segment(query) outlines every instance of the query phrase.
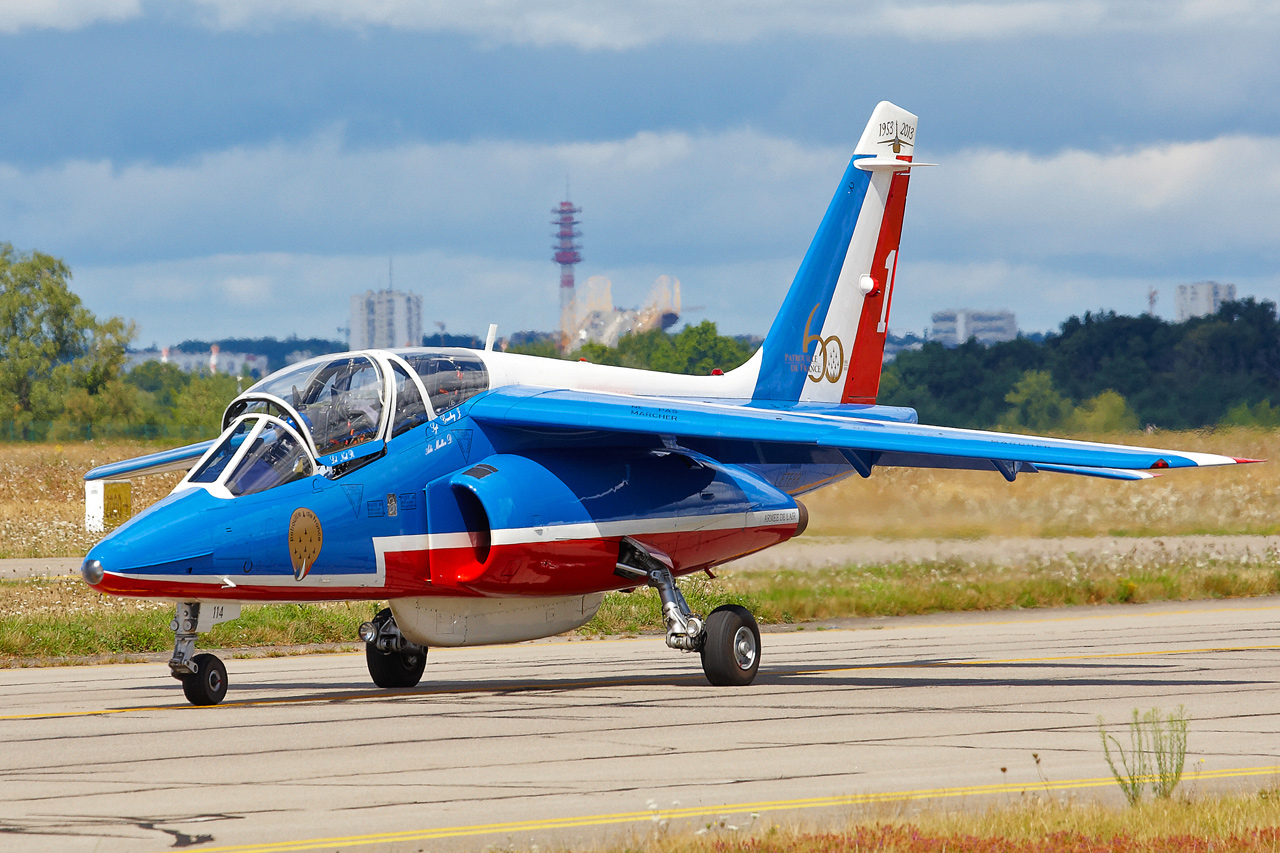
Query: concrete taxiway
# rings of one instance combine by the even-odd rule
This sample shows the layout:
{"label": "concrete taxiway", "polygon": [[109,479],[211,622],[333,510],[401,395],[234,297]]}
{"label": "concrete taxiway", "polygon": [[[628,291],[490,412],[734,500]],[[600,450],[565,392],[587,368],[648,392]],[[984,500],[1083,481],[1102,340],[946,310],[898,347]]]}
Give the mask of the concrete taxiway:
{"label": "concrete taxiway", "polygon": [[191,708],[161,664],[0,670],[0,849],[14,850],[199,850],[468,849],[611,837],[650,830],[666,821],[685,826],[838,818],[867,803],[925,800],[950,804],[1042,794],[1119,799],[1099,747],[1098,714],[1120,729],[1133,708],[1185,706],[1191,716],[1185,784],[1203,790],[1257,789],[1280,776],[1280,598],[863,620],[842,628],[765,634],[761,676],[749,689],[711,688],[704,683],[696,657],[668,651],[658,637],[602,641],[547,641],[500,648],[432,650],[424,683],[416,690],[376,692],[368,681],[362,655],[327,655],[227,661],[232,687],[224,706]]}

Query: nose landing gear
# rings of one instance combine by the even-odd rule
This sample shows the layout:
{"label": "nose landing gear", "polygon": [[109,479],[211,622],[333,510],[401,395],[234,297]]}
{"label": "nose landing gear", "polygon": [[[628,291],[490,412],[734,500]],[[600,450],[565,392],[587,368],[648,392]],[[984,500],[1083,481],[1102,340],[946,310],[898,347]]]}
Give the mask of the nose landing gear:
{"label": "nose landing gear", "polygon": [[225,697],[229,685],[225,666],[219,658],[210,653],[194,654],[201,604],[197,602],[182,602],[177,605],[175,617],[170,626],[175,635],[175,646],[173,655],[168,663],[172,676],[181,681],[186,698],[194,705],[207,706],[219,704]]}
{"label": "nose landing gear", "polygon": [[622,537],[615,574],[644,582],[658,591],[667,629],[666,642],[669,647],[700,654],[705,675],[710,683],[717,686],[746,686],[753,681],[759,669],[761,641],[758,626],[750,611],[738,605],[724,605],[713,610],[705,622],[694,615],[674,581],[668,556],[629,537]]}

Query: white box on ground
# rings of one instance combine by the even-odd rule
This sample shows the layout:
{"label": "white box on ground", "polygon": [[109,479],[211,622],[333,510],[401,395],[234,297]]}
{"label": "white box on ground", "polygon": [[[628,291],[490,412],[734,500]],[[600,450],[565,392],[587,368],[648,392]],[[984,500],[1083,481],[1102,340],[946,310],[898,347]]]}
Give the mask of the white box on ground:
{"label": "white box on ground", "polygon": [[131,482],[127,480],[95,480],[85,482],[85,527],[88,532],[102,532],[109,527],[114,527],[131,517]]}

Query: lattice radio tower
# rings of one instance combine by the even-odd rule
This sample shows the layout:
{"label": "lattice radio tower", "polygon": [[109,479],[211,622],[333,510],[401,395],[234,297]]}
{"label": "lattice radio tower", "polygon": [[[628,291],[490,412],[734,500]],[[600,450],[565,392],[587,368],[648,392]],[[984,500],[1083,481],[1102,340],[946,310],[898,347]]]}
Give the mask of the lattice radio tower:
{"label": "lattice radio tower", "polygon": [[551,222],[558,229],[553,236],[558,240],[553,246],[553,260],[561,266],[560,287],[560,350],[567,353],[572,347],[577,328],[574,266],[582,260],[576,240],[582,233],[575,228],[581,223],[574,216],[582,211],[566,199],[551,211],[555,217]]}

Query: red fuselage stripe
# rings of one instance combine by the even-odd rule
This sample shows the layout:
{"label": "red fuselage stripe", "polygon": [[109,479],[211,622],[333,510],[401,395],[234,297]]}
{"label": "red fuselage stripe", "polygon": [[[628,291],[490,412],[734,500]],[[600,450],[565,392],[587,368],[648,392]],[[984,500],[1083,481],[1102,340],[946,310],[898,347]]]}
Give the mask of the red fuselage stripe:
{"label": "red fuselage stripe", "polygon": [[[619,537],[608,537],[492,546],[484,562],[479,565],[471,548],[388,550],[385,554],[385,583],[380,586],[331,586],[323,583],[324,573],[310,575],[305,584],[269,585],[255,584],[250,576],[231,578],[235,585],[204,583],[149,578],[141,574],[109,574],[94,588],[106,593],[145,598],[185,600],[274,601],[379,600],[411,596],[579,595],[625,588],[636,584],[614,574]],[[645,535],[644,542],[673,556],[676,575],[689,574],[780,543],[795,535],[794,524],[725,530],[698,531]]]}

